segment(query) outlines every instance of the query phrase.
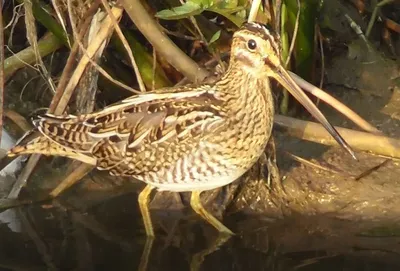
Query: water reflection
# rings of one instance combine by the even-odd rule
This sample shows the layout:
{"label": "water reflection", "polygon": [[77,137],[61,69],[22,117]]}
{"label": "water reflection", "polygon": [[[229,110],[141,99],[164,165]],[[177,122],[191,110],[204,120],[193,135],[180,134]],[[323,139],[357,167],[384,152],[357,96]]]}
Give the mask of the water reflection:
{"label": "water reflection", "polygon": [[[213,228],[191,213],[190,209],[182,211],[157,211],[153,212],[157,236],[149,253],[147,266],[142,254],[146,243],[143,226],[137,209],[136,194],[129,194],[114,198],[83,210],[59,200],[42,204],[32,205],[14,209],[21,226],[21,232],[14,231],[6,224],[0,224],[0,266],[5,270],[136,270],[216,270],[344,270],[397,270],[400,266],[399,256],[400,248],[400,240],[395,234],[382,231],[380,236],[368,237],[358,223],[326,218],[311,217],[307,218],[293,217],[284,220],[269,222],[262,217],[237,215],[230,215],[225,222],[239,234],[228,240],[221,240]],[[219,242],[220,246],[214,246]]]}

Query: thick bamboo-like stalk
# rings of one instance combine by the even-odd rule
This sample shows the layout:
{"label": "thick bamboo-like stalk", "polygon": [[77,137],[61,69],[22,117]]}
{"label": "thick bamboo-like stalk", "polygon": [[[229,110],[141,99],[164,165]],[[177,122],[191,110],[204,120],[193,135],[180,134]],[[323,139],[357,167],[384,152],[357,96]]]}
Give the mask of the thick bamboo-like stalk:
{"label": "thick bamboo-like stalk", "polygon": [[[384,136],[339,127],[335,127],[341,135],[348,143],[353,148],[361,151],[365,151],[384,156],[400,159],[400,141],[396,139]],[[336,141],[329,134],[320,124],[312,122],[299,120],[279,115],[275,115],[275,124],[286,128],[289,134],[298,138],[330,146],[337,145]]]}

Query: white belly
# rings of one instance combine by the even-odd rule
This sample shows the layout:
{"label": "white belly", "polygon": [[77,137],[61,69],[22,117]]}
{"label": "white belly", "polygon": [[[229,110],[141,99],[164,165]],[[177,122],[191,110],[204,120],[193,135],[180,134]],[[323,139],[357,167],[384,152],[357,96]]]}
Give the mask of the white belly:
{"label": "white belly", "polygon": [[180,182],[172,183],[168,182],[158,183],[146,181],[145,182],[150,185],[156,188],[160,191],[185,192],[198,191],[203,191],[210,190],[227,185],[233,182],[243,175],[247,170],[241,170],[243,171],[238,171],[233,174],[227,175],[210,176],[204,177],[200,180],[193,180],[185,182]]}

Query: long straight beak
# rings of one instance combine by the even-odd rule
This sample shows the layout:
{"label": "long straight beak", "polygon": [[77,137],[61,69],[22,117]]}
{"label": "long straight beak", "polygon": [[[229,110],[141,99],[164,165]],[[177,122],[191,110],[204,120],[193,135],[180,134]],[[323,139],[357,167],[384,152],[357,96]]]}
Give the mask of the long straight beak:
{"label": "long straight beak", "polygon": [[312,115],[316,119],[321,123],[324,127],[338,143],[340,145],[355,159],[357,159],[354,152],[344,139],[341,136],[334,127],[333,127],[322,113],[310,99],[300,88],[291,77],[288,72],[284,69],[282,65],[278,65],[275,71],[272,76],[298,100]]}

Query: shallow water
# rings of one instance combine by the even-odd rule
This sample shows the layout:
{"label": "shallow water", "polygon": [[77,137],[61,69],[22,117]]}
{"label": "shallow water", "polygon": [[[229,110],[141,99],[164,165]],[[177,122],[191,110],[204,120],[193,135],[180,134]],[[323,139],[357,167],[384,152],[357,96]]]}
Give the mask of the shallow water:
{"label": "shallow water", "polygon": [[[152,211],[157,237],[154,242],[148,258],[147,270],[247,270],[397,270],[400,266],[400,239],[393,230],[381,229],[374,235],[365,231],[365,227],[358,223],[318,216],[309,217],[293,216],[279,220],[269,220],[262,216],[251,216],[238,213],[229,215],[223,222],[237,234],[219,247],[213,246],[218,236],[215,230],[194,215],[189,209],[173,211]],[[112,198],[84,210],[67,205],[60,200],[17,208],[8,211],[13,217],[10,224],[0,223],[0,270],[133,270],[144,269],[145,260],[142,256],[146,240],[136,201],[136,192]]]}

